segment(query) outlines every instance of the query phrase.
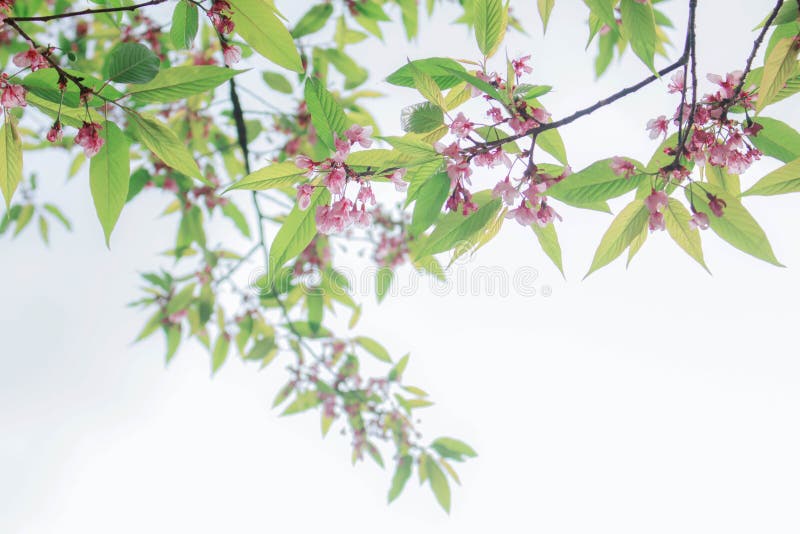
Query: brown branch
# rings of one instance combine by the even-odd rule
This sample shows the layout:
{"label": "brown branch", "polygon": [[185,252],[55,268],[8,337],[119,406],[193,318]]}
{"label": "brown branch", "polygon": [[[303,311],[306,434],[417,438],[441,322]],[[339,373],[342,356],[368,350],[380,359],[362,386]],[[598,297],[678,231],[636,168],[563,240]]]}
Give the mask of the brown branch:
{"label": "brown branch", "polygon": [[[752,64],[770,26],[777,16],[785,0],[777,0],[775,7],[765,22],[763,28],[754,42],[752,50],[747,60],[745,69],[738,84],[735,89],[731,101],[735,102],[744,86],[745,80],[752,68]],[[800,0],[797,1],[800,7]]]}
{"label": "brown branch", "polygon": [[23,17],[11,17],[6,19],[6,23],[13,22],[45,22],[53,20],[75,17],[80,16],[129,11],[134,11],[144,7],[157,5],[165,2],[168,0],[151,0],[138,4],[127,6],[103,8],[91,9],[87,9],[80,11],[58,14],[41,16]]}

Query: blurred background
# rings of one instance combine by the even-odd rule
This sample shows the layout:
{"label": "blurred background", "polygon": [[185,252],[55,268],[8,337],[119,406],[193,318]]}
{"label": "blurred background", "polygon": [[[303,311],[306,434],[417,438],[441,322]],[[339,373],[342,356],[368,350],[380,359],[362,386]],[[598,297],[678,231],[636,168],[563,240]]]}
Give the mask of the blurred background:
{"label": "blurred background", "polygon": [[[55,152],[51,158],[25,160],[38,173],[43,192],[65,207],[75,226],[73,234],[54,228],[49,249],[32,234],[0,241],[0,533],[266,532],[277,528],[301,531],[400,532],[685,533],[800,532],[800,425],[800,360],[797,347],[800,253],[798,196],[745,198],[786,268],[776,268],[733,249],[709,231],[703,234],[709,276],[663,233],[653,234],[626,271],[623,259],[581,281],[611,216],[563,208],[558,226],[567,278],[548,261],[529,229],[509,223],[499,237],[454,271],[472,276],[480,268],[533,272],[524,292],[454,287],[446,293],[417,277],[418,288],[392,295],[380,306],[369,296],[357,332],[380,339],[396,357],[411,352],[407,380],[429,392],[437,405],[421,412],[426,436],[449,435],[465,439],[480,455],[460,468],[463,486],[455,489],[451,516],[440,511],[428,489],[411,481],[399,501],[385,505],[390,475],[370,462],[351,467],[348,439],[332,432],[323,442],[314,412],[282,419],[269,406],[286,375],[277,362],[262,372],[232,358],[212,380],[207,352],[187,345],[165,369],[163,341],[158,335],[136,346],[131,343],[148,316],[124,305],[138,297],[139,273],[169,261],[159,254],[170,247],[175,220],[158,216],[169,199],[153,191],[124,209],[108,251],[91,203],[87,173],[66,182],[67,158]],[[556,119],[648,75],[630,52],[597,82],[593,73],[594,44],[586,51],[585,5],[563,0],[556,5],[545,37],[533,1],[511,2],[528,34],[508,33],[508,57],[532,54],[532,82],[554,85],[555,91],[542,100]],[[464,26],[451,24],[459,10],[447,3],[421,25],[420,38],[407,46],[400,25],[386,25],[384,43],[371,39],[350,49],[374,76],[369,86],[386,94],[371,107],[385,133],[400,132],[400,109],[419,100],[413,91],[388,85],[382,79],[408,59],[436,56],[477,59],[478,51]],[[561,130],[575,171],[598,159],[620,154],[646,161],[658,145],[645,134],[646,120],[675,111],[676,101],[665,80]],[[742,69],[755,35],[751,28],[769,12],[773,2],[706,0],[698,9],[698,47],[701,75]],[[670,1],[661,5],[675,23],[673,58],[681,54],[686,2]],[[800,126],[797,106],[783,101],[764,113]],[[748,185],[778,165],[765,158],[742,179]],[[277,2],[291,20],[296,20],[312,2]],[[416,279],[410,270],[399,273],[400,289]]]}

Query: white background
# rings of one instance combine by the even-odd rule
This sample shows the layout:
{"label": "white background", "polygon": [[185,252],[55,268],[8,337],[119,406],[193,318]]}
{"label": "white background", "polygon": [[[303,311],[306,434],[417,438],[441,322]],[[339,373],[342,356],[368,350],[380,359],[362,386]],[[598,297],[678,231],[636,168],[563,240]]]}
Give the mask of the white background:
{"label": "white background", "polygon": [[[407,379],[429,391],[438,404],[422,413],[427,437],[450,434],[467,440],[481,455],[460,468],[464,485],[455,490],[451,516],[440,511],[427,487],[419,489],[413,478],[397,503],[385,505],[390,473],[370,464],[350,466],[347,440],[334,433],[321,441],[315,414],[282,419],[268,405],[285,376],[279,363],[262,372],[231,360],[212,381],[207,354],[194,346],[181,352],[165,371],[161,338],[130,345],[146,316],[123,305],[137,297],[138,272],[164,261],[157,253],[169,248],[174,220],[157,217],[168,197],[151,192],[124,211],[108,252],[92,209],[86,174],[65,184],[65,160],[36,155],[25,161],[74,219],[75,234],[54,230],[52,246],[47,250],[32,233],[16,240],[3,237],[0,281],[0,533],[268,532],[273,530],[374,532],[711,533],[797,533],[800,529],[800,431],[798,423],[800,365],[796,349],[800,218],[796,196],[746,199],[787,269],[773,267],[736,251],[707,231],[703,236],[711,277],[662,234],[652,235],[627,272],[621,260],[581,282],[610,216],[563,208],[559,231],[565,252],[566,282],[542,253],[530,231],[512,223],[467,266],[536,267],[536,297],[478,294],[434,296],[425,284],[412,296],[393,296],[378,308],[371,299],[357,331],[383,340],[395,356],[412,353]],[[545,102],[556,119],[647,75],[635,58],[627,57],[596,84],[591,69],[594,47],[584,54],[586,9],[578,2],[558,1],[547,37],[543,40],[533,0],[513,3],[530,35],[509,34],[508,55],[533,54],[534,82],[557,86]],[[676,109],[663,82],[562,130],[573,167],[577,170],[600,158],[622,154],[646,161],[656,146],[643,131],[648,119]],[[379,81],[409,57],[446,56],[477,58],[477,50],[463,27],[450,25],[455,9],[442,9],[423,27],[418,42],[404,49],[400,26],[386,27],[386,45],[371,41],[352,50],[374,72],[375,87],[393,95],[373,106],[385,132],[399,132],[399,109],[419,98]],[[700,71],[722,73],[742,67],[755,34],[750,29],[769,11],[772,2],[706,0],[698,11]],[[798,126],[800,115],[789,103],[767,113]],[[686,11],[675,1],[664,4],[681,32]],[[750,184],[776,164],[763,161],[744,180]],[[293,20],[311,3],[279,4]]]}

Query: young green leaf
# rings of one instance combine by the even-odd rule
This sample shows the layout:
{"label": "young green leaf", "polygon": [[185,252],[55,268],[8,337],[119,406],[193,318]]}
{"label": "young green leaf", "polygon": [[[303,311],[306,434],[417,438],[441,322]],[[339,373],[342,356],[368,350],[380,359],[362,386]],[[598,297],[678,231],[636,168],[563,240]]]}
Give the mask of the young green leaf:
{"label": "young green leaf", "polygon": [[769,173],[742,194],[743,196],[754,195],[769,196],[796,192],[800,192],[800,157]]}
{"label": "young green leaf", "polygon": [[403,109],[401,115],[401,121],[402,127],[405,132],[416,133],[426,133],[434,130],[443,125],[444,119],[442,108],[429,102],[425,102],[409,106]]}
{"label": "young green leaf", "polygon": [[333,5],[329,2],[312,6],[300,19],[291,31],[291,36],[295,39],[317,32],[323,28],[333,12]]}
{"label": "young green leaf", "polygon": [[494,199],[485,204],[469,216],[464,218],[460,213],[454,213],[447,221],[439,224],[419,249],[415,251],[415,257],[420,258],[430,255],[440,253],[448,250],[461,242],[470,240],[473,236],[485,228],[487,224],[495,219],[502,206],[502,200]]}
{"label": "young green leaf", "polygon": [[437,500],[444,510],[449,513],[451,502],[451,496],[449,483],[444,473],[436,462],[431,456],[425,457],[427,477],[431,488]]}
{"label": "young green leaf", "polygon": [[788,37],[780,40],[774,47],[765,62],[761,83],[756,102],[756,112],[759,113],[765,107],[772,102],[787,82],[795,73],[797,69],[797,58],[799,50],[794,37]]}
{"label": "young green leaf", "polygon": [[359,336],[354,339],[355,342],[372,355],[379,360],[390,364],[392,361],[388,351],[379,343],[374,339],[364,336]]}
{"label": "young green leaf", "polygon": [[388,496],[388,502],[390,503],[396,499],[402,492],[407,482],[411,476],[413,465],[413,458],[408,455],[403,455],[397,462],[395,472],[393,476]]}
{"label": "young green leaf", "polygon": [[466,73],[465,68],[459,63],[453,59],[447,58],[434,57],[425,59],[410,61],[394,72],[387,77],[386,81],[391,84],[398,86],[414,88],[415,84],[412,69],[415,68],[431,76],[441,90],[445,90],[453,87],[459,84],[461,80],[458,76],[454,75],[452,71]]}
{"label": "young green leaf", "polygon": [[763,128],[756,134],[747,137],[753,145],[766,155],[787,163],[800,157],[800,134],[793,128],[787,124],[777,119],[765,117],[759,117],[756,122]]}
{"label": "young green leaf", "polygon": [[22,178],[22,144],[13,115],[6,113],[4,123],[0,130],[0,190],[5,200],[6,209],[10,209],[11,199],[19,184]]}
{"label": "young green leaf", "polygon": [[564,276],[562,257],[562,253],[557,234],[556,229],[554,224],[549,224],[544,227],[539,226],[536,222],[531,227],[537,238],[542,249],[552,261],[562,274]]}
{"label": "young green leaf", "polygon": [[382,302],[388,294],[394,279],[394,272],[391,267],[383,266],[378,269],[376,273],[376,295],[378,303]]}
{"label": "young green leaf", "polygon": [[633,50],[637,55],[651,71],[655,72],[654,60],[658,37],[656,31],[655,16],[650,2],[641,3],[636,0],[621,0],[620,8],[622,20],[620,28],[623,37],[629,41]]}
{"label": "young green leaf", "polygon": [[318,78],[309,77],[305,85],[305,98],[312,121],[321,141],[332,151],[336,150],[334,143],[334,132],[341,138],[345,129],[346,119],[343,109]]}
{"label": "young green leaf", "polygon": [[212,374],[214,373],[223,365],[227,358],[230,346],[230,341],[226,334],[223,331],[218,337],[215,344],[212,355]]}
{"label": "young green leaf", "polygon": [[555,0],[537,0],[537,4],[538,10],[543,26],[543,31],[546,32],[550,16],[555,4]]}
{"label": "young green leaf", "polygon": [[508,22],[508,14],[507,9],[502,0],[475,0],[473,8],[473,12],[476,41],[481,52],[487,57],[491,57],[496,51],[503,39]]}
{"label": "young green leaf", "polygon": [[420,188],[414,208],[412,217],[412,221],[408,228],[409,233],[414,236],[418,235],[424,232],[434,223],[439,216],[443,206],[448,197],[450,190],[450,180],[446,173],[438,173],[428,178]]}
{"label": "young green leaf", "polygon": [[146,147],[168,166],[187,176],[205,180],[192,154],[184,143],[180,141],[172,130],[158,120],[135,112],[129,112],[136,137]]}
{"label": "young green leaf", "polygon": [[647,225],[649,214],[646,206],[641,199],[635,199],[619,213],[605,233],[595,254],[590,268],[584,278],[589,276],[593,272],[615,260],[631,243]]}
{"label": "young green leaf", "polygon": [[97,154],[90,159],[90,186],[94,205],[105,235],[106,246],[110,246],[110,237],[114,227],[127,200],[130,174],[130,164],[129,143],[125,135],[114,123],[106,121],[100,135],[105,139],[105,143]]}
{"label": "young green leaf", "polygon": [[[588,167],[565,178],[548,189],[548,195],[571,205],[580,207],[585,205],[618,197],[638,187],[645,176],[640,173],[628,178],[616,174],[612,167],[613,159],[609,158],[594,162]],[[628,158],[622,158],[634,165],[638,169],[643,169],[642,164],[635,160]]]}
{"label": "young green leaf", "polygon": [[293,87],[289,81],[281,74],[275,72],[263,71],[262,77],[266,84],[272,89],[285,94],[292,94],[294,91]]}
{"label": "young green leaf", "polygon": [[254,50],[267,59],[278,65],[295,72],[300,73],[304,72],[300,56],[290,33],[284,25],[276,15],[274,5],[268,0],[228,0],[233,8],[232,18],[237,32]]}
{"label": "young green leaf", "polygon": [[204,93],[217,87],[243,71],[210,65],[201,65],[197,66],[180,66],[162,70],[148,83],[132,87],[128,93],[139,103],[171,103],[192,96]]}
{"label": "young green leaf", "polygon": [[301,393],[298,393],[294,401],[290,403],[281,415],[284,416],[303,412],[315,407],[321,403],[318,392],[313,390],[309,390]]}
{"label": "young green leaf", "polygon": [[672,238],[685,252],[699,263],[705,270],[710,272],[704,260],[700,232],[698,229],[691,229],[689,225],[691,218],[691,214],[682,203],[673,198],[670,198],[667,206],[663,212],[666,229],[668,233]]}
{"label": "young green leaf", "polygon": [[238,189],[255,190],[264,190],[278,187],[291,186],[302,180],[305,175],[305,171],[297,167],[293,161],[285,161],[287,162],[275,163],[261,169],[257,170],[246,176],[241,180],[228,187],[227,191]]}
{"label": "young green leaf", "polygon": [[309,207],[303,211],[296,205],[289,214],[273,240],[270,250],[269,265],[267,276],[267,287],[271,288],[278,270],[286,263],[301,253],[311,241],[317,232],[315,218],[316,207],[329,201],[330,195],[326,188],[318,187],[312,195]]}
{"label": "young green leaf", "polygon": [[160,59],[149,48],[139,43],[127,43],[119,43],[110,53],[105,64],[105,72],[109,80],[121,83],[143,84],[153,79],[159,73]]}
{"label": "young green leaf", "polygon": [[[703,183],[702,187],[696,184],[692,184],[685,189],[686,196],[693,204],[696,210],[704,213],[708,216],[711,228],[720,237],[738,249],[774,265],[783,266],[777,259],[763,230],[737,198],[721,188],[709,183]],[[707,200],[707,193],[714,195],[726,203],[722,217],[718,217],[712,213]]]}
{"label": "young green leaf", "polygon": [[442,456],[448,458],[458,461],[464,461],[465,457],[468,458],[476,457],[477,453],[468,445],[462,441],[453,438],[441,437],[433,441],[430,446],[433,449]]}
{"label": "young green leaf", "polygon": [[186,49],[190,48],[197,34],[198,28],[198,9],[196,5],[186,0],[180,0],[174,9],[170,31],[170,38],[173,45],[176,49]]}

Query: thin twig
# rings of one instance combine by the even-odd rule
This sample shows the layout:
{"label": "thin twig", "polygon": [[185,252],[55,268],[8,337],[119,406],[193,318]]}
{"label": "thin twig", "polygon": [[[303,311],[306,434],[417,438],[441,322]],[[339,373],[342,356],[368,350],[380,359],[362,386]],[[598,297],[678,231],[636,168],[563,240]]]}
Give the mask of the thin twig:
{"label": "thin twig", "polygon": [[87,9],[80,11],[57,14],[52,15],[25,17],[10,17],[6,19],[6,23],[15,22],[45,22],[55,20],[80,16],[129,11],[134,11],[144,7],[152,6],[164,3],[168,0],[149,0],[149,1],[128,6],[91,9]]}
{"label": "thin twig", "polygon": [[[763,28],[754,42],[752,50],[747,60],[745,70],[744,70],[740,80],[734,91],[731,101],[735,102],[740,93],[743,89],[746,78],[751,70],[754,59],[772,23],[777,16],[785,0],[778,0],[773,10],[765,22]],[[797,1],[800,7],[800,0]]]}

